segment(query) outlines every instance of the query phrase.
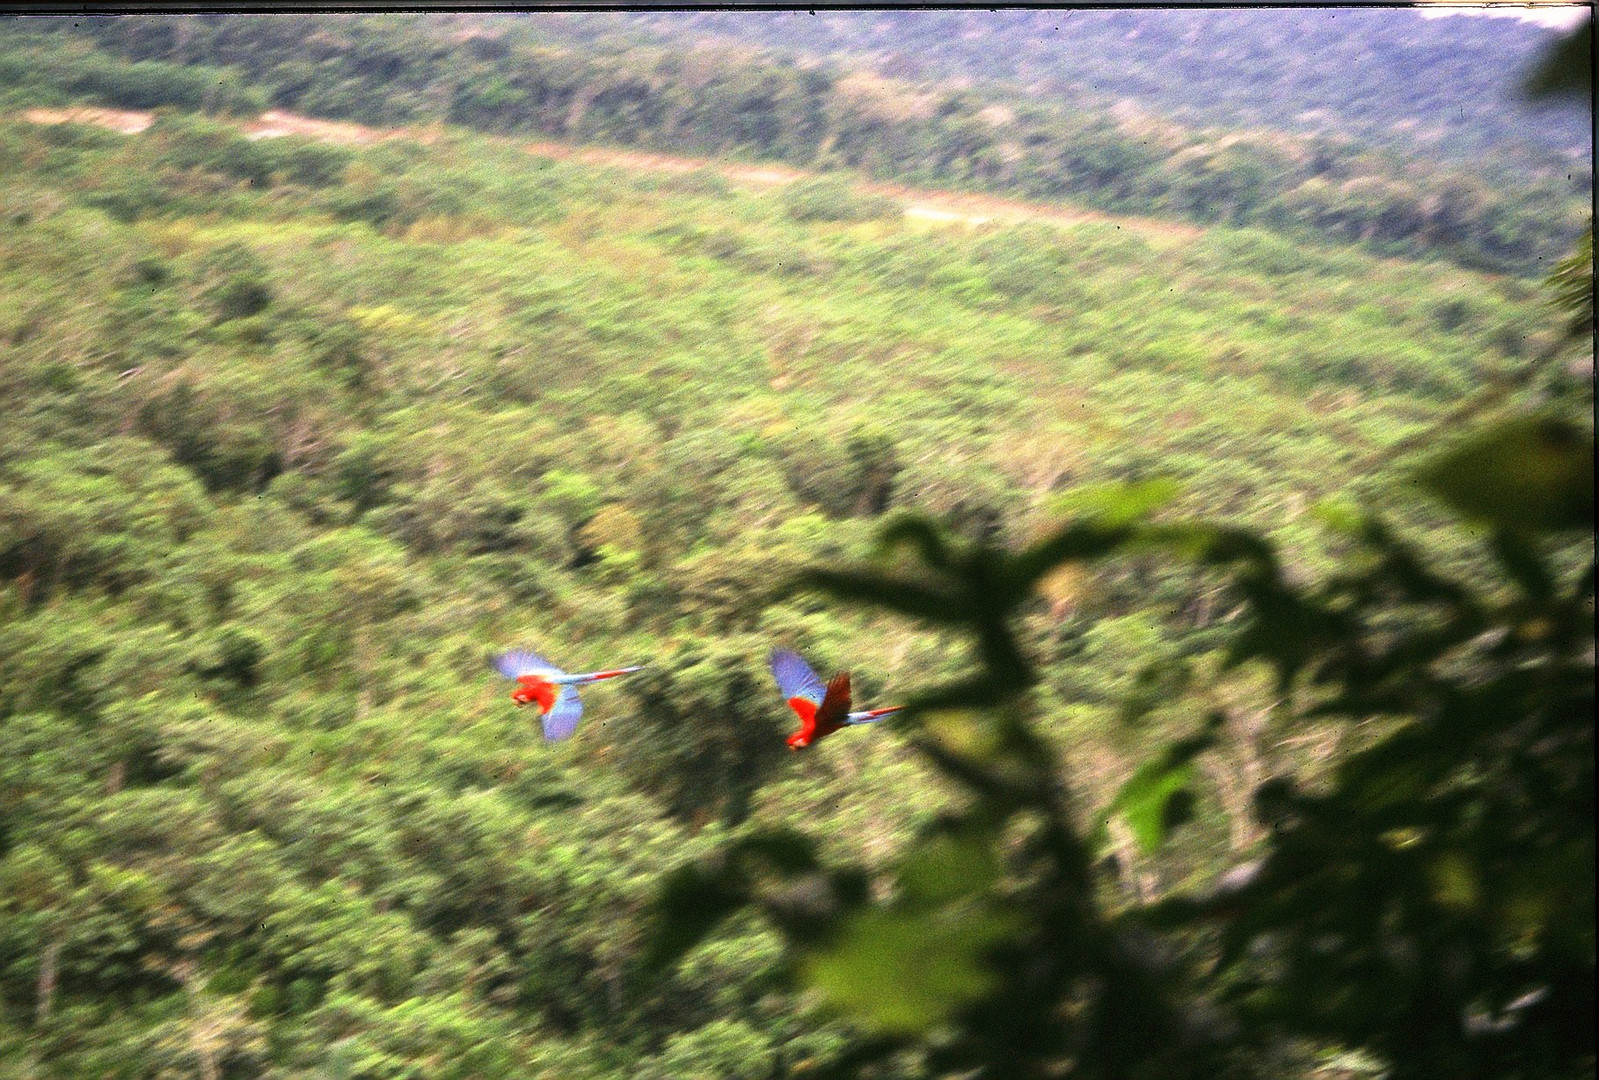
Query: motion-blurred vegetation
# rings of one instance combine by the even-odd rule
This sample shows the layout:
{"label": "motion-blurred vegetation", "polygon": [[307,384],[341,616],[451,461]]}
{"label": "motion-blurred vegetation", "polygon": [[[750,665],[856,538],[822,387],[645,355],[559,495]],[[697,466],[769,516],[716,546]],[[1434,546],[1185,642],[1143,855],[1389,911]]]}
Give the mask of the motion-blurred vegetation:
{"label": "motion-blurred vegetation", "polygon": [[[84,38],[6,26],[0,150],[0,914],[0,1077],[695,1077],[1001,1075],[1591,1076],[1593,971],[1591,238],[1550,283],[1218,223],[1201,233],[1133,220],[972,228],[918,220],[834,174],[772,190],[703,171],[669,175],[579,166],[455,125],[359,145],[243,136],[229,115],[282,104],[368,120],[451,119],[448,75],[522,55],[491,38],[425,39],[401,21],[121,20]],[[777,641],[854,675],[859,698],[913,709],[792,756],[781,745],[788,718],[760,662]],[[483,661],[518,642],[577,667],[650,661],[637,676],[593,693],[577,739],[546,747]],[[87,101],[166,107],[142,134],[20,121],[9,109]]]}

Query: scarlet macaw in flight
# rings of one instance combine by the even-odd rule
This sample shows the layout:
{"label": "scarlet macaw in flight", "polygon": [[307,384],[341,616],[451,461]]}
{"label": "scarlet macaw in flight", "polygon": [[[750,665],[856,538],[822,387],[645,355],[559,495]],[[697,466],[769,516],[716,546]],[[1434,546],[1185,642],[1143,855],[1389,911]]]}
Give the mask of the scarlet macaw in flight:
{"label": "scarlet macaw in flight", "polygon": [[573,734],[582,715],[582,706],[576,686],[640,671],[640,666],[578,674],[568,674],[536,654],[523,650],[515,650],[495,657],[493,664],[500,673],[518,684],[510,696],[518,706],[537,704],[540,710],[544,739],[550,742],[564,740]]}
{"label": "scarlet macaw in flight", "polygon": [[801,729],[788,738],[787,743],[791,750],[797,751],[845,726],[871,723],[905,707],[893,706],[865,711],[850,712],[851,694],[849,672],[840,672],[826,685],[798,654],[786,649],[773,649],[769,657],[769,665],[780,690],[801,721]]}

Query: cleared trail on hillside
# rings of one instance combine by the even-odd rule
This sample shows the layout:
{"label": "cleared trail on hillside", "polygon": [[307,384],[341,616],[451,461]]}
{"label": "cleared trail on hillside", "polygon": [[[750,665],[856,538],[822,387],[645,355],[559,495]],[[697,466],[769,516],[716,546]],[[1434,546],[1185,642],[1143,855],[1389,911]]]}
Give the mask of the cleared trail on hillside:
{"label": "cleared trail on hillside", "polygon": [[[899,200],[908,219],[932,223],[968,226],[1032,223],[1065,227],[1097,220],[1159,241],[1192,240],[1204,233],[1199,226],[1167,220],[1106,214],[1057,204],[1032,202],[982,194],[918,188],[880,182],[856,181],[856,190]],[[518,143],[529,154],[595,166],[680,174],[708,170],[734,183],[774,189],[818,174],[776,164],[753,165],[649,152],[544,141]],[[349,145],[366,145],[397,137],[431,143],[441,134],[437,129],[377,128],[350,122],[324,120],[272,109],[251,120],[236,122],[248,139],[295,135]],[[37,108],[24,111],[21,118],[36,123],[85,123],[132,135],[145,131],[155,120],[154,112],[86,106],[55,109]]]}

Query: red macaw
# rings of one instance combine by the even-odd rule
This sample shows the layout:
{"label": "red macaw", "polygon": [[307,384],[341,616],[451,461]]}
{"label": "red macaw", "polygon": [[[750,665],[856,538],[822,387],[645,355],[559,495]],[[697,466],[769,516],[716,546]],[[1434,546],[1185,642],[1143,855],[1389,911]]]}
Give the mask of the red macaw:
{"label": "red macaw", "polygon": [[780,690],[801,721],[801,728],[787,739],[790,750],[797,751],[845,726],[871,723],[905,707],[893,706],[864,711],[850,712],[851,694],[849,672],[840,672],[826,685],[798,654],[786,649],[773,649],[769,657],[769,665]]}
{"label": "red macaw", "polygon": [[493,664],[500,673],[518,684],[510,696],[518,706],[537,704],[540,711],[544,739],[550,742],[564,740],[573,734],[581,717],[582,707],[576,686],[616,677],[640,670],[640,666],[578,674],[566,673],[536,654],[523,650],[516,650],[494,657]]}

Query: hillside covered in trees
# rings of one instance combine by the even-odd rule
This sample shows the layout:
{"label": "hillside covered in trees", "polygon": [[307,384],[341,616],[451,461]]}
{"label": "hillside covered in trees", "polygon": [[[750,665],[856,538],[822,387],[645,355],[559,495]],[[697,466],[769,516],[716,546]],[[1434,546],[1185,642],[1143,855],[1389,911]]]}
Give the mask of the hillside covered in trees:
{"label": "hillside covered in trees", "polygon": [[[817,163],[783,95],[810,78],[837,145],[889,146],[866,170],[907,179],[951,176],[922,158],[947,129],[880,124],[868,140],[828,110],[842,78],[764,59],[693,57],[640,77],[636,54],[536,53],[441,19],[141,20],[0,28],[0,643],[0,1078],[909,1077],[971,1075],[1406,1077],[1593,1075],[1591,244],[1555,281],[1470,268],[1476,222],[1448,253],[1218,219],[1184,230],[1119,220],[975,227],[914,217],[838,174],[753,185],[715,171],[631,171],[528,151],[532,133]],[[764,657],[778,643],[854,676],[857,701],[917,708],[797,753]],[[533,647],[575,671],[644,662],[638,674],[590,689],[576,738],[548,745],[486,661],[508,646]],[[246,136],[238,122],[269,105],[410,127],[366,144]],[[24,119],[23,108],[81,102],[159,110],[140,133]],[[734,93],[760,73],[771,112]],[[1465,417],[1476,425],[1459,445],[1435,435]]]}
{"label": "hillside covered in trees", "polygon": [[1588,114],[1579,102],[1524,100],[1518,88],[1557,33],[1541,26],[1471,18],[1427,18],[1420,9],[1285,8],[1245,10],[1174,5],[1163,9],[1077,10],[630,13],[601,24],[592,16],[568,16],[535,25],[547,38],[628,27],[644,41],[720,40],[868,66],[882,76],[913,81],[948,80],[1003,89],[1043,101],[1091,102],[1099,112],[1127,100],[1150,113],[1198,128],[1271,129],[1389,144],[1411,156],[1511,161],[1581,159],[1592,142]]}
{"label": "hillside covered in trees", "polygon": [[[258,17],[50,20],[11,24],[0,69],[13,103],[50,104],[77,95],[113,104],[256,111],[272,106],[382,126],[450,123],[482,130],[780,161],[815,169],[849,168],[880,178],[1082,202],[1100,209],[1265,227],[1292,237],[1355,241],[1387,254],[1440,254],[1471,268],[1545,274],[1577,237],[1592,194],[1587,125],[1574,127],[1568,114],[1519,112],[1519,130],[1545,136],[1508,139],[1491,104],[1445,131],[1453,154],[1396,153],[1391,139],[1350,141],[1371,132],[1354,120],[1296,135],[1282,116],[1237,116],[1219,106],[1203,113],[1205,127],[1168,115],[1171,93],[1196,94],[1223,76],[1197,82],[1163,51],[1139,52],[1139,35],[1109,52],[1168,89],[1127,101],[1076,83],[1105,81],[1096,73],[1038,94],[1001,84],[963,87],[944,81],[905,81],[788,52],[683,48],[680,40],[638,43],[621,16],[574,16],[533,20],[387,16],[334,20]],[[1505,53],[1465,48],[1431,22],[1400,11],[1361,15],[1362,19],[1411,21],[1437,39],[1361,76],[1348,99],[1418,126],[1404,131],[1407,145],[1426,149],[1439,127],[1437,98],[1415,113],[1375,92],[1374,85],[1407,62],[1417,67],[1393,92],[1425,82],[1432,93],[1490,102],[1499,82],[1457,79],[1474,56],[1493,64]],[[970,17],[906,12],[863,37],[914,41],[955,29],[938,20]],[[1079,46],[1050,56],[1104,55],[1108,25],[1085,14],[1067,26]],[[1334,33],[1337,59],[1359,42],[1384,43],[1385,34]],[[743,16],[703,16],[712,28],[778,25],[789,17],[748,25]],[[1246,71],[1281,73],[1260,55],[1236,59]],[[1284,98],[1281,86],[1244,91],[1252,101]],[[1253,40],[1223,27],[1210,31],[1230,42]],[[1011,23],[974,23],[990,35]]]}

